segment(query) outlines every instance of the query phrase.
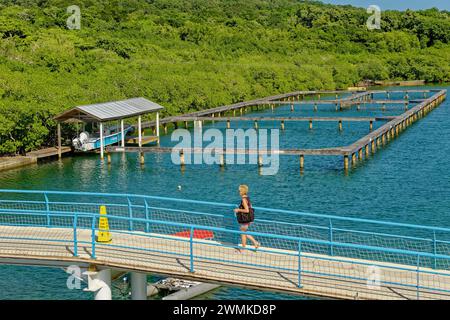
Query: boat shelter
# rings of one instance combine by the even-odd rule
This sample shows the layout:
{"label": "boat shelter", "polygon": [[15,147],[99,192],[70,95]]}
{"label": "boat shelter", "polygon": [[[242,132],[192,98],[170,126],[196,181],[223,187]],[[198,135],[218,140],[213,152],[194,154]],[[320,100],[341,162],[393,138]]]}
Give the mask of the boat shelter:
{"label": "boat shelter", "polygon": [[80,106],[73,108],[58,115],[53,119],[58,122],[57,129],[58,149],[61,150],[61,123],[79,122],[84,123],[98,123],[100,128],[100,150],[101,158],[104,159],[104,150],[105,146],[104,139],[104,123],[112,121],[120,121],[120,128],[122,133],[121,137],[121,146],[125,149],[124,119],[138,117],[138,138],[137,140],[139,147],[142,147],[143,136],[142,131],[142,116],[151,113],[156,113],[156,136],[159,141],[159,112],[165,108],[158,104],[141,97],[124,100]]}

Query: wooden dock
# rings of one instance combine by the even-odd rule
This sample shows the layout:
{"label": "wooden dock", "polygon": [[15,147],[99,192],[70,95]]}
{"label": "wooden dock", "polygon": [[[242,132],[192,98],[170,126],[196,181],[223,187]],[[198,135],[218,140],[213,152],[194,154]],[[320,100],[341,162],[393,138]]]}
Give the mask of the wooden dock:
{"label": "wooden dock", "polygon": [[[159,141],[159,137],[155,136],[142,136],[142,145],[146,145],[152,143],[158,142]],[[131,137],[126,137],[126,144],[133,145],[139,145],[139,137],[135,136],[129,136]]]}
{"label": "wooden dock", "polygon": [[52,147],[38,150],[27,153],[27,157],[35,158],[38,159],[42,159],[56,156],[67,153],[71,153],[72,152],[72,148],[67,146],[64,146],[60,149],[56,147]]}
{"label": "wooden dock", "polygon": [[[423,92],[424,94],[433,93],[428,99],[404,100],[399,101],[393,100],[375,100],[382,103],[394,101],[400,104],[413,101],[420,103],[398,116],[372,117],[242,117],[235,117],[237,109],[242,115],[246,108],[256,104],[266,105],[267,101],[278,101],[282,99],[294,101],[294,97],[300,97],[299,93],[293,93],[266,98],[192,113],[180,116],[169,117],[161,120],[165,133],[167,133],[167,125],[171,123],[178,129],[178,122],[183,122],[188,129],[188,122],[205,121],[225,121],[229,129],[231,121],[254,121],[254,127],[258,130],[258,122],[265,121],[280,122],[282,131],[286,121],[308,121],[311,130],[313,122],[338,122],[341,131],[343,122],[370,122],[369,134],[348,146],[314,149],[299,149],[277,150],[275,154],[296,156],[300,156],[300,169],[304,168],[304,157],[309,155],[338,156],[343,156],[345,170],[349,169],[350,160],[353,165],[374,153],[379,148],[393,139],[414,122],[421,118],[445,100],[447,90],[405,90],[403,91],[366,91],[349,96],[338,101],[343,101],[361,103],[369,101],[373,94],[380,93],[390,94],[396,92],[401,92],[407,95],[413,92]],[[109,147],[107,152],[139,152],[141,164],[144,164],[144,153],[172,153],[174,148],[141,148],[129,147],[125,148]],[[234,150],[234,154],[258,154],[258,164],[262,166],[261,157],[266,154],[274,154],[275,153],[259,150]],[[183,158],[183,154],[204,152],[200,149],[175,150]],[[384,125],[373,132],[373,121],[388,121]],[[223,156],[230,152],[229,150],[216,150]],[[148,122],[142,126],[151,127],[154,123]],[[233,116],[222,116],[227,112],[233,112]],[[316,92],[307,92],[312,95],[321,94]],[[222,159],[221,166],[225,163]],[[184,165],[183,159],[180,164]]]}

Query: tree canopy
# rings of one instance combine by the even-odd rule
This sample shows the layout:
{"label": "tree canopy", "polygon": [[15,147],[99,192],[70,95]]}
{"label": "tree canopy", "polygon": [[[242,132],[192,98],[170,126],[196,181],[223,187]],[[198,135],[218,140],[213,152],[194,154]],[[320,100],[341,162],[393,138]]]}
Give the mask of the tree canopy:
{"label": "tree canopy", "polygon": [[382,80],[404,80],[423,79],[429,82],[450,82],[450,13],[433,9],[421,11],[387,11],[382,13],[381,30],[367,30],[366,23],[369,15],[364,9],[347,6],[328,5],[311,1],[277,0],[81,0],[76,2],[81,10],[81,30],[67,29],[67,7],[73,4],[73,0],[3,0],[0,5],[0,154],[22,153],[44,145],[53,144],[55,139],[55,124],[52,119],[55,114],[77,105],[142,96],[166,106],[165,115],[187,112],[288,91],[345,88],[365,79]]}

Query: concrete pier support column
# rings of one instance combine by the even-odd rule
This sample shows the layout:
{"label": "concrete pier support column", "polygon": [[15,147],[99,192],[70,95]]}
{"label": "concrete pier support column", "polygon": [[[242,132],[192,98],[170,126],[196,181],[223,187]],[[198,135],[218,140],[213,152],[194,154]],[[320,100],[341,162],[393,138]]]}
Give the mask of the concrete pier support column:
{"label": "concrete pier support column", "polygon": [[147,279],[146,274],[139,273],[135,272],[131,272],[131,299],[134,300],[147,300]]}

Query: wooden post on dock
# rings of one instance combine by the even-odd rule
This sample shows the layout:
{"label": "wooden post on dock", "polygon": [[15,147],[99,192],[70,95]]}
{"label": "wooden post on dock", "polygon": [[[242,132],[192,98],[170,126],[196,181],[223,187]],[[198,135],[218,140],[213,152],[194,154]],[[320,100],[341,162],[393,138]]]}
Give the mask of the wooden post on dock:
{"label": "wooden post on dock", "polygon": [[145,157],[143,152],[140,152],[139,156],[140,164],[143,165],[145,164]]}
{"label": "wooden post on dock", "polygon": [[101,160],[104,160],[104,133],[103,124],[104,123],[100,122],[100,154]]}
{"label": "wooden post on dock", "polygon": [[[120,122],[121,130],[121,147],[124,148],[125,146],[125,140],[124,125],[124,121],[122,118]],[[124,150],[125,152],[125,149]]]}
{"label": "wooden post on dock", "polygon": [[357,162],[356,157],[356,153],[352,153],[352,164],[353,166],[356,165],[356,160]]}
{"label": "wooden post on dock", "polygon": [[107,163],[110,165],[112,161],[111,158],[111,156],[109,152],[106,152],[107,156]]}
{"label": "wooden post on dock", "polygon": [[373,121],[370,121],[369,128],[370,131],[373,131]]}
{"label": "wooden post on dock", "polygon": [[230,120],[227,120],[227,129],[230,129]]}
{"label": "wooden post on dock", "polygon": [[343,130],[342,121],[343,120],[339,120],[339,126],[338,124],[339,131],[342,131]]}
{"label": "wooden post on dock", "polygon": [[283,119],[281,122],[281,129],[284,130],[285,130],[285,123]]}
{"label": "wooden post on dock", "polygon": [[313,128],[313,123],[311,119],[309,122],[309,129],[312,130]]}
{"label": "wooden post on dock", "polygon": [[360,161],[363,159],[363,150],[361,147],[358,151],[358,157]]}
{"label": "wooden post on dock", "polygon": [[257,131],[258,129],[258,122],[256,119],[254,122],[254,127]]}
{"label": "wooden post on dock", "polygon": [[376,150],[375,142],[373,139],[371,142],[371,150],[372,154],[375,154]]}
{"label": "wooden post on dock", "polygon": [[365,147],[365,152],[366,158],[368,158],[370,154],[369,150],[369,146],[368,143]]}
{"label": "wooden post on dock", "polygon": [[225,162],[224,155],[223,152],[220,156],[220,166],[221,168],[225,167]]}
{"label": "wooden post on dock", "polygon": [[344,155],[344,170],[347,171],[349,167],[349,162],[348,155]]}
{"label": "wooden post on dock", "polygon": [[140,115],[138,118],[138,143],[139,147],[142,147],[142,118]]}
{"label": "wooden post on dock", "polygon": [[263,162],[262,155],[259,154],[258,157],[258,167],[262,167],[263,166]]}
{"label": "wooden post on dock", "polygon": [[304,168],[304,155],[300,155],[300,170],[303,170]]}
{"label": "wooden post on dock", "polygon": [[294,110],[294,105],[295,104],[291,103],[291,112],[295,111]]}

